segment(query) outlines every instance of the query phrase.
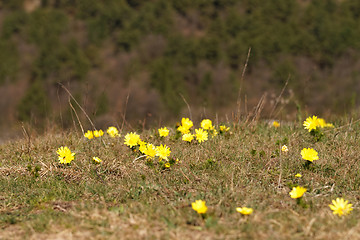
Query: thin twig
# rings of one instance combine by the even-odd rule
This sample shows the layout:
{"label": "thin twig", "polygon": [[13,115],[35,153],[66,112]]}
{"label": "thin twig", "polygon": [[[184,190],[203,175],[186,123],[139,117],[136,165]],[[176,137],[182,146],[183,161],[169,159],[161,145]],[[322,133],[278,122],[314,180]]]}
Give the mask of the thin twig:
{"label": "thin twig", "polygon": [[59,88],[57,88],[57,97],[60,109],[60,115],[61,125],[63,129],[64,127],[64,126],[62,114],[62,109],[59,93]]}
{"label": "thin twig", "polygon": [[182,170],[181,168],[180,171],[183,175],[189,182],[190,184],[192,182],[185,174]]}
{"label": "thin twig", "polygon": [[237,103],[238,107],[238,123],[240,123],[241,106],[241,93],[244,77],[247,67],[251,52],[251,47],[249,47],[249,48],[246,60],[241,77],[240,82],[239,90],[238,95]]}
{"label": "thin twig", "polygon": [[141,158],[148,156],[146,155],[142,155],[138,157],[133,160],[133,163],[137,160]]}
{"label": "thin twig", "polygon": [[123,120],[122,125],[120,131],[121,132],[122,132],[124,125],[126,121],[126,116],[127,106],[130,94],[130,90],[129,92],[126,99],[125,106],[125,110],[123,115],[122,116]]}
{"label": "thin twig", "polygon": [[190,118],[192,121],[192,116],[191,109],[189,105],[184,97],[180,92],[179,95],[180,95],[187,106],[189,111]]}
{"label": "thin twig", "polygon": [[22,126],[23,134],[26,135],[27,139],[28,137],[28,149],[27,153],[29,154],[30,153],[31,143],[31,138],[27,131],[26,130],[23,123],[22,122]]}
{"label": "thin twig", "polygon": [[290,78],[290,73],[289,75],[284,86],[285,87],[283,87],[281,92],[276,100],[276,101],[270,113],[270,116],[269,116],[271,120],[272,115],[280,100],[282,95],[288,84],[288,82]]}
{"label": "thin twig", "polygon": [[84,114],[92,126],[95,131],[96,129],[96,128],[94,124],[86,112],[73,96],[70,92],[63,84],[59,82],[58,84],[67,92],[73,101],[77,104],[80,109]]}
{"label": "thin twig", "polygon": [[252,120],[251,123],[253,123],[258,120],[262,110],[264,106],[266,95],[267,97],[267,93],[264,93],[258,103],[254,111],[254,115]]}
{"label": "thin twig", "polygon": [[69,97],[69,101],[68,101],[70,106],[74,113],[77,119],[83,134],[84,136],[85,133],[82,125],[77,113],[75,109],[71,103],[71,101]]}

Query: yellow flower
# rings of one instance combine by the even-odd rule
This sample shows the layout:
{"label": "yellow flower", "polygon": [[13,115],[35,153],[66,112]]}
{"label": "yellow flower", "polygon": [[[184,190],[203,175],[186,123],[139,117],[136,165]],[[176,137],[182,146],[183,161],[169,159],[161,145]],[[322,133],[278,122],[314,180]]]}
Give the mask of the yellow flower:
{"label": "yellow flower", "polygon": [[343,198],[337,198],[336,200],[332,200],[333,205],[330,204],[329,206],[332,211],[333,209],[333,214],[335,215],[337,214],[338,216],[347,215],[353,210],[352,206],[353,205],[348,203],[348,200],[345,201]]}
{"label": "yellow flower", "polygon": [[209,140],[208,139],[208,133],[202,129],[201,128],[199,129],[195,129],[196,135],[195,133],[196,139],[199,143]]}
{"label": "yellow flower", "polygon": [[243,215],[248,215],[252,214],[253,210],[252,208],[242,207],[243,208],[238,207],[237,209],[236,207],[236,211],[242,214]]}
{"label": "yellow flower", "polygon": [[100,163],[103,161],[101,159],[97,157],[93,157],[94,162],[96,163]]}
{"label": "yellow flower", "polygon": [[75,153],[71,153],[70,149],[68,147],[64,147],[62,146],[57,150],[59,162],[61,164],[70,164],[72,160],[74,160]]}
{"label": "yellow flower", "polygon": [[124,139],[124,141],[125,139],[124,144],[130,147],[131,148],[138,145],[138,144],[140,140],[140,135],[139,135],[135,133],[131,132],[131,133],[126,134]]}
{"label": "yellow flower", "polygon": [[170,152],[170,148],[165,145],[163,145],[161,144],[160,146],[156,147],[156,156],[157,156],[162,159],[167,160],[170,155],[171,151]]}
{"label": "yellow flower", "polygon": [[181,125],[182,126],[180,126],[176,129],[183,134],[186,134],[190,132],[191,131],[187,128]]}
{"label": "yellow flower", "polygon": [[217,130],[216,129],[212,129],[211,133],[212,137],[213,138],[217,136],[218,134]]}
{"label": "yellow flower", "polygon": [[147,148],[147,143],[143,141],[140,140],[138,143],[139,145],[139,150],[141,153],[146,154]]}
{"label": "yellow flower", "polygon": [[303,159],[312,162],[319,159],[318,154],[314,149],[310,148],[305,148],[301,150],[301,154]]}
{"label": "yellow flower", "polygon": [[182,140],[185,141],[191,142],[194,138],[194,135],[190,133],[186,133],[188,134],[184,134],[182,137]]}
{"label": "yellow flower", "polygon": [[158,130],[160,137],[164,137],[168,136],[169,132],[169,130],[165,127],[163,128],[158,129]]}
{"label": "yellow flower", "polygon": [[94,136],[92,131],[88,130],[84,135],[84,137],[88,138],[89,140],[93,138]]}
{"label": "yellow flower", "polygon": [[164,167],[165,165],[165,168],[170,168],[170,166],[171,166],[169,162],[165,163]]}
{"label": "yellow flower", "polygon": [[119,136],[119,133],[117,128],[113,126],[112,126],[108,128],[107,131],[107,133],[111,136],[109,137],[114,137],[112,138]]}
{"label": "yellow flower", "polygon": [[276,121],[273,121],[272,125],[274,126],[272,127],[278,128],[280,125],[280,123]]}
{"label": "yellow flower", "polygon": [[147,144],[146,146],[146,150],[143,152],[146,156],[147,154],[147,159],[153,159],[156,155],[157,152],[155,146],[151,144]]}
{"label": "yellow flower", "polygon": [[230,130],[230,127],[226,127],[225,125],[221,125],[219,128],[220,132],[223,132],[221,133],[226,132]]}
{"label": "yellow flower", "polygon": [[316,129],[319,125],[319,122],[317,116],[312,116],[314,117],[309,117],[304,121],[303,125],[306,130],[307,128],[310,133],[311,131]]}
{"label": "yellow flower", "polygon": [[99,137],[103,136],[104,132],[101,130],[95,130],[93,133],[95,137]]}
{"label": "yellow flower", "polygon": [[137,145],[142,146],[140,145],[145,145],[148,144],[144,141],[142,141],[139,137],[138,143],[137,141]]}
{"label": "yellow flower", "polygon": [[333,124],[329,123],[328,123],[322,118],[318,118],[318,125],[322,128],[328,127],[333,128],[334,126]]}
{"label": "yellow flower", "polygon": [[206,130],[212,130],[214,128],[212,124],[212,121],[209,119],[205,119],[203,120],[202,120],[201,124],[201,128],[205,129]]}
{"label": "yellow flower", "polygon": [[299,178],[303,176],[299,173],[298,172],[295,176],[295,177],[299,177]]}
{"label": "yellow flower", "polygon": [[282,152],[288,152],[288,147],[285,145],[283,145],[281,149]]}
{"label": "yellow flower", "polygon": [[323,128],[326,126],[326,122],[323,118],[319,118],[317,119],[318,123],[318,127],[319,125],[322,129]]}
{"label": "yellow flower", "polygon": [[200,214],[204,214],[208,211],[207,210],[206,202],[201,200],[197,200],[190,205],[192,205],[192,209],[196,211],[196,212]]}
{"label": "yellow flower", "polygon": [[182,118],[182,122],[181,120],[182,125],[184,128],[189,129],[193,126],[193,122],[188,118]]}
{"label": "yellow flower", "polygon": [[297,187],[293,187],[292,191],[289,193],[290,197],[295,199],[298,198],[302,197],[303,195],[307,190],[306,188],[299,186]]}

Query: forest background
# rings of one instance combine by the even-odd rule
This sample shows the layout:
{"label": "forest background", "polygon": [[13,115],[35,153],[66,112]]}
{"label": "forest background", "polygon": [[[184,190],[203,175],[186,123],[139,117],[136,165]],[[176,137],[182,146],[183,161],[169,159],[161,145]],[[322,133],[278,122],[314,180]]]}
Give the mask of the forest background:
{"label": "forest background", "polygon": [[[0,0],[0,110],[2,114],[0,119],[1,139],[9,138],[19,133],[22,124],[28,124],[39,131],[55,126],[66,128],[72,127],[76,120],[75,111],[86,129],[88,120],[65,89],[69,91],[99,128],[121,124],[125,118],[129,126],[135,128],[170,123],[182,116],[189,117],[188,104],[195,122],[206,116],[213,119],[217,116],[223,121],[233,118],[239,111],[239,99],[241,100],[240,111],[249,115],[261,100],[263,117],[284,120],[293,120],[303,112],[322,116],[341,115],[359,107],[360,79],[360,1],[341,0],[150,0]],[[275,114],[272,110],[277,102],[278,108]],[[248,58],[248,64],[245,72],[245,64]]]}

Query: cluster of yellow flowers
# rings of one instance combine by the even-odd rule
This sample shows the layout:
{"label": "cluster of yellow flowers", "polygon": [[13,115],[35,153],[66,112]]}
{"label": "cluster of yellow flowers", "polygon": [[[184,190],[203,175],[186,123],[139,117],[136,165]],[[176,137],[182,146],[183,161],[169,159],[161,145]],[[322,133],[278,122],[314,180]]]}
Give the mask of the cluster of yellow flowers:
{"label": "cluster of yellow flowers", "polygon": [[[182,118],[181,123],[181,125],[176,130],[182,134],[182,140],[190,143],[195,139],[200,143],[207,141],[209,137],[209,134],[211,134],[212,138],[218,135],[218,131],[215,128],[210,119],[203,119],[201,123],[200,124],[201,128],[195,129],[195,133],[191,133],[191,129],[193,126],[193,122],[188,118]],[[220,132],[222,135],[230,130],[230,128],[225,126],[226,125],[222,125],[218,127]]]}
{"label": "cluster of yellow flowers", "polygon": [[88,138],[89,140],[95,137],[97,138],[103,136],[104,132],[101,130],[93,130],[95,131],[88,130],[84,135],[84,137]]}
{"label": "cluster of yellow flowers", "polygon": [[316,130],[318,128],[326,128],[324,127],[333,128],[334,126],[334,125],[330,123],[326,123],[326,122],[323,118],[319,118],[316,116],[312,116],[314,117],[309,117],[305,120],[303,124],[304,128],[308,130],[310,133],[312,130]]}
{"label": "cluster of yellow flowers", "polygon": [[[141,140],[140,135],[135,132],[130,132],[125,135],[124,140],[124,144],[133,150],[138,151],[143,155],[138,158],[145,157],[151,163],[156,157],[164,168],[170,168],[173,163],[177,163],[178,159],[170,158],[171,151],[169,147],[164,144],[160,144],[159,146]],[[208,140],[210,136],[214,137],[218,135],[218,132],[210,119],[203,119],[200,124],[200,128],[192,130],[194,123],[188,118],[182,118],[181,123],[176,130],[182,134],[182,140],[190,143],[195,139],[199,144]],[[329,206],[333,213],[333,214],[341,216],[349,214],[353,209],[350,203],[342,198],[336,198]],[[335,127],[331,124],[326,122],[324,119],[313,116],[306,119],[303,124],[304,128],[310,132],[325,127]],[[61,146],[57,151],[59,163],[68,165],[75,159],[75,155],[67,146]],[[319,160],[318,152],[312,148],[303,148],[300,153],[302,158],[309,164],[312,164],[314,160]],[[193,210],[202,215],[206,213],[208,209],[204,200],[197,200],[191,204]],[[289,192],[290,198],[301,200],[307,189],[301,186],[296,186]],[[83,136],[89,139],[96,138],[103,136],[104,132],[102,130],[88,131]],[[163,127],[158,129],[158,136],[163,139],[170,135],[170,129]],[[246,207],[237,207],[235,210],[243,215],[249,215],[253,213],[253,209]],[[113,138],[120,136],[118,129],[112,126],[107,129],[106,133]],[[227,132],[231,129],[230,128],[222,124],[218,129],[221,135]],[[281,148],[282,153],[286,153],[290,150],[285,144]],[[101,159],[97,157],[93,157],[92,159],[94,163],[102,163]],[[272,126],[277,127],[281,126],[278,122],[274,121]],[[297,177],[303,177],[299,173],[294,176]]]}
{"label": "cluster of yellow flowers", "polygon": [[[332,200],[333,205],[329,204],[330,209],[333,210],[333,214],[338,216],[347,215],[353,210],[352,206],[346,199],[346,201],[342,198],[337,198],[336,200]],[[302,197],[307,190],[306,188],[299,186],[295,187],[294,186],[292,190],[289,194],[291,198],[298,199]]]}
{"label": "cluster of yellow flowers", "polygon": [[[95,137],[97,138],[103,136],[104,134],[104,133],[101,129],[99,130],[93,130],[95,131],[88,130],[84,135],[84,137],[88,138],[89,140]],[[109,136],[113,138],[116,137],[120,136],[117,128],[113,126],[112,126],[108,128],[106,132],[107,132]]]}
{"label": "cluster of yellow flowers", "polygon": [[[153,144],[142,141],[139,134],[133,132],[129,132],[131,133],[126,134],[124,140],[124,144],[133,149],[134,151],[137,146],[139,151],[140,152],[150,161],[151,161],[156,157],[160,158],[159,159],[159,163],[160,162],[166,161],[165,162],[164,166],[169,169],[170,165],[169,159],[171,151],[169,147],[165,145],[161,144],[159,145],[161,146],[154,146]],[[165,137],[160,134],[158,134],[162,137]]]}
{"label": "cluster of yellow flowers", "polygon": [[[63,164],[70,165],[70,164],[75,158],[75,153],[72,153],[70,149],[67,147],[61,146],[61,147],[57,149],[58,159],[60,164]],[[102,161],[101,159],[97,157],[94,157],[92,158],[95,163],[101,163]]]}
{"label": "cluster of yellow flowers", "polygon": [[[202,200],[196,200],[196,201],[191,203],[192,209],[195,211],[199,214],[204,215],[207,211],[208,209],[206,205],[206,202]],[[252,208],[244,207],[238,207],[237,206],[236,211],[242,214],[243,215],[249,215],[253,213],[253,209]]]}
{"label": "cluster of yellow flowers", "polygon": [[[59,162],[61,164],[66,164],[68,165],[73,161],[75,157],[75,153],[72,153],[70,149],[67,147],[61,146],[57,151]],[[88,130],[84,135],[85,138],[91,139],[100,137],[104,135],[104,133],[101,129],[99,130],[93,130],[95,131]],[[119,133],[118,129],[112,126],[107,129],[107,134],[111,137],[115,137],[120,136]],[[95,163],[101,163],[102,161],[99,157],[94,157],[92,158]]]}
{"label": "cluster of yellow flowers", "polygon": [[[340,216],[349,214],[353,209],[351,203],[350,205],[346,199],[346,201],[342,198],[337,198],[336,200],[332,200],[333,205],[329,205],[330,209],[333,210],[333,214]],[[313,116],[306,119],[303,124],[304,128],[310,132],[315,131],[319,128],[330,127],[334,127],[334,125],[330,123],[326,123],[324,119]],[[308,163],[312,163],[314,161],[319,159],[318,152],[312,148],[302,148],[301,153],[302,159],[306,160]],[[296,199],[300,199],[304,195],[307,190],[306,188],[299,186],[293,188],[289,193],[290,197]],[[302,177],[301,174],[296,174],[295,177]],[[284,147],[288,148],[284,145],[281,150],[284,151]]]}
{"label": "cluster of yellow flowers", "polygon": [[[140,135],[134,132],[130,132],[124,136],[124,144],[126,145],[134,151],[139,151],[150,162],[157,157],[158,157],[160,163],[162,163],[165,168],[169,168],[173,163],[178,161],[176,158],[175,162],[170,156],[171,151],[169,147],[164,144],[160,144],[159,146],[155,146],[154,144],[145,142],[146,141],[141,140]],[[206,142],[211,134],[212,138],[218,134],[218,132],[215,128],[210,119],[204,119],[200,124],[201,127],[192,131],[193,123],[189,118],[182,118],[181,123],[176,130],[178,134],[182,134],[182,140],[191,143],[195,138],[198,143]],[[162,140],[170,135],[170,130],[165,127],[157,129],[157,134]],[[219,128],[220,133],[223,134],[230,130],[230,128],[222,124]]]}

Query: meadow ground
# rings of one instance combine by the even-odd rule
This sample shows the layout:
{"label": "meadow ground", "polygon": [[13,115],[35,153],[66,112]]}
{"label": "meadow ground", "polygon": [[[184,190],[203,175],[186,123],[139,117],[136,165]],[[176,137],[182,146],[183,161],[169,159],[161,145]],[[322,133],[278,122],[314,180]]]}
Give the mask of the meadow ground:
{"label": "meadow ground", "polygon": [[[171,148],[171,158],[178,159],[168,169],[155,160],[151,163],[124,144],[125,131],[121,137],[112,138],[107,135],[89,140],[79,133],[73,132],[53,133],[12,142],[0,146],[0,239],[360,239],[359,208],[360,188],[360,123],[346,119],[339,119],[334,128],[324,129],[321,139],[317,140],[299,123],[282,124],[277,128],[265,123],[229,125],[230,131],[200,143],[189,143],[175,137],[175,128],[170,128],[170,135],[164,138],[157,136],[155,129],[140,133],[142,139],[156,145],[165,144]],[[332,213],[329,204],[338,197],[342,197],[354,205],[349,215],[340,217]],[[70,165],[60,165],[56,151],[60,146],[67,146],[76,155]],[[303,160],[300,153],[303,148],[314,148],[318,153],[319,159],[310,164]],[[208,208],[206,214],[201,215],[192,209],[191,203],[198,199],[205,200]],[[301,201],[291,198],[289,193],[293,187],[298,185],[308,188]],[[253,214],[241,215],[235,208],[244,206],[254,208]],[[98,165],[91,159],[96,156],[103,160]],[[282,152],[280,147],[285,144],[289,152]],[[295,177],[299,173],[303,177]]]}

